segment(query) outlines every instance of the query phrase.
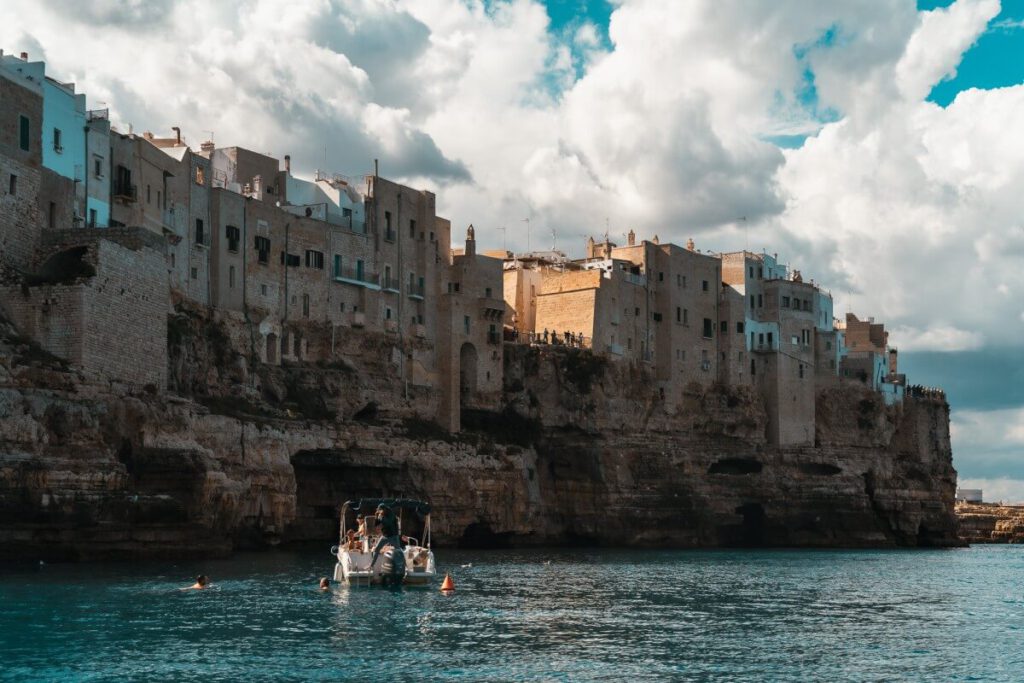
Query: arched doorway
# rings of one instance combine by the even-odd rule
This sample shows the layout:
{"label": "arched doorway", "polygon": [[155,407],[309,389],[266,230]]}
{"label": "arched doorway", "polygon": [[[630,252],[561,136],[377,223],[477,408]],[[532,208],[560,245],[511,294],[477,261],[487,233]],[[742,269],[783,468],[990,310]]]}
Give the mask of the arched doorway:
{"label": "arched doorway", "polygon": [[459,372],[460,380],[460,404],[465,405],[471,398],[477,389],[477,352],[475,348],[472,344],[467,342],[463,344],[460,350],[460,368]]}

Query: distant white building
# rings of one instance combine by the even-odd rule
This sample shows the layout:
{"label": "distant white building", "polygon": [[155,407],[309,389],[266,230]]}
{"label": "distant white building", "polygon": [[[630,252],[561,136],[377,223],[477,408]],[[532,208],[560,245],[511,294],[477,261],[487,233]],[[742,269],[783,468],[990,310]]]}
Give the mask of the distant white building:
{"label": "distant white building", "polygon": [[980,503],[983,502],[983,489],[970,489],[958,488],[955,495],[956,502]]}

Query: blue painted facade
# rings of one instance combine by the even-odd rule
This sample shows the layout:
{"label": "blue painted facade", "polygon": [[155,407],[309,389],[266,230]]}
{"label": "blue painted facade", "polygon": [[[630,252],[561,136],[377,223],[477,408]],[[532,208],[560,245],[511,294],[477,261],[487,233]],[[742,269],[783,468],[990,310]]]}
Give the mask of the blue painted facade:
{"label": "blue painted facade", "polygon": [[47,77],[43,84],[43,110],[42,155],[43,166],[66,178],[73,180],[84,181],[86,158],[86,99],[84,94],[75,94],[73,85],[60,84]]}

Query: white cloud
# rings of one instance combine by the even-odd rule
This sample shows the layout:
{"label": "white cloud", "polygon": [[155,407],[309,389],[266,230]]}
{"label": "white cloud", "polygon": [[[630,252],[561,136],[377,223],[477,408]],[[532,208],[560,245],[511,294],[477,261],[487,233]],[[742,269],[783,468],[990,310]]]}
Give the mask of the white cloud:
{"label": "white cloud", "polygon": [[924,329],[900,326],[893,329],[890,333],[890,343],[897,344],[892,340],[898,340],[898,348],[902,351],[942,351],[946,352],[974,350],[982,347],[984,339],[980,333],[963,330],[950,326],[935,326]]}

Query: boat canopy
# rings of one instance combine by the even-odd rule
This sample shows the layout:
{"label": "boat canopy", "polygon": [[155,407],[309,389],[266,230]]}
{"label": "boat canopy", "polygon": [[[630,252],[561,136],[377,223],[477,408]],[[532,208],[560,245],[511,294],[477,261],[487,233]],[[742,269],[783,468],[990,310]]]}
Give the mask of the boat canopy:
{"label": "boat canopy", "polygon": [[363,498],[363,499],[350,500],[345,502],[342,508],[343,510],[347,508],[351,509],[358,514],[372,514],[378,506],[382,504],[394,510],[411,510],[421,516],[429,515],[431,511],[431,505],[426,502],[410,499]]}

